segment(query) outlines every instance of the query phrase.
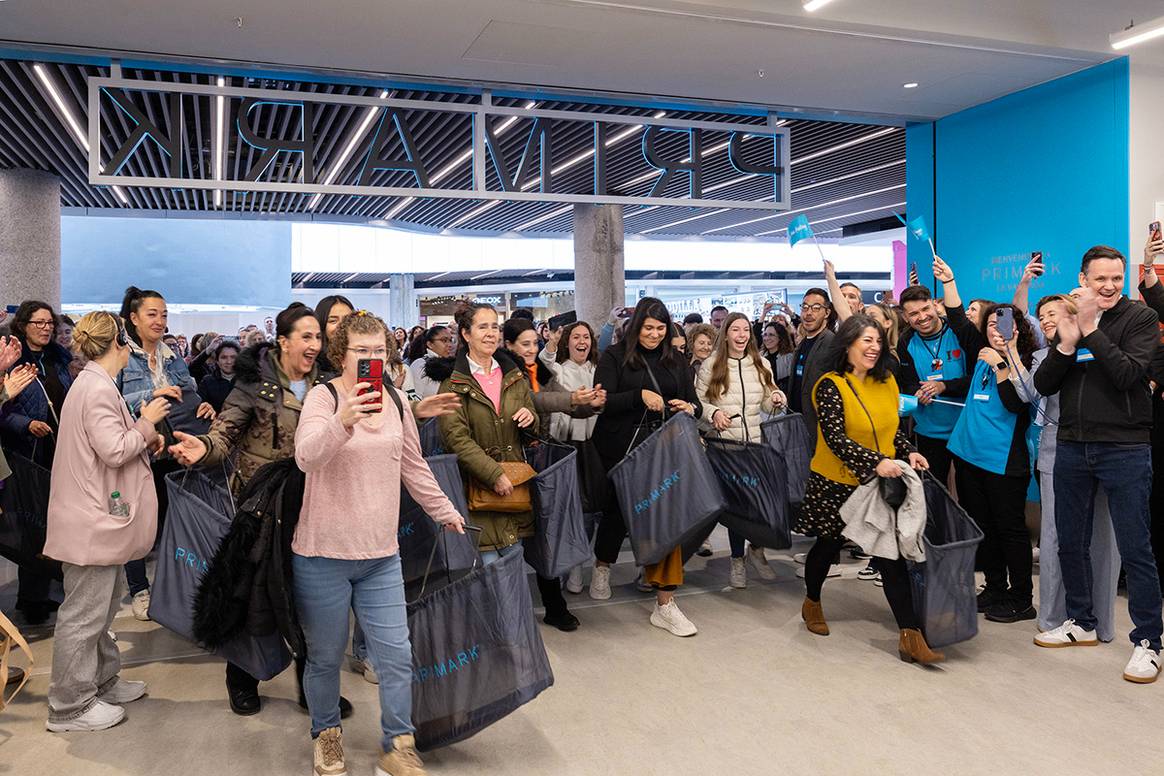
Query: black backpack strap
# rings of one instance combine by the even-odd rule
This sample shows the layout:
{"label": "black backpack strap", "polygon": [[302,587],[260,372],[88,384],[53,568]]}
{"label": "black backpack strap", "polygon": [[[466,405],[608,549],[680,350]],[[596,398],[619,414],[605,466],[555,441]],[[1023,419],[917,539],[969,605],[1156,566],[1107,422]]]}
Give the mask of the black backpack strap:
{"label": "black backpack strap", "polygon": [[384,384],[384,385],[398,411],[401,422],[403,422],[404,416],[404,410],[398,392],[390,381]]}
{"label": "black backpack strap", "polygon": [[[402,403],[398,393],[393,385],[389,382],[384,384],[398,411],[401,420],[403,423],[404,413]],[[332,395],[335,407],[338,411],[338,392],[334,385],[330,381],[325,383],[325,385]]]}

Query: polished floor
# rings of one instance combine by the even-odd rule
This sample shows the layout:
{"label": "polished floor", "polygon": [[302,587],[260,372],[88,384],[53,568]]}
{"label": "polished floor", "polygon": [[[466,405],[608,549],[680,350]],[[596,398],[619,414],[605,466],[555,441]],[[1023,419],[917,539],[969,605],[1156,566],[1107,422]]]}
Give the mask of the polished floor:
{"label": "polished floor", "polygon": [[[557,682],[537,700],[466,742],[425,756],[431,774],[502,774],[510,776],[857,774],[1034,775],[1164,774],[1164,738],[1159,733],[1164,684],[1137,686],[1120,679],[1131,648],[1122,634],[1114,643],[1086,649],[1041,650],[1031,645],[1034,623],[1000,625],[983,622],[978,638],[947,650],[949,662],[929,669],[903,663],[896,656],[897,635],[880,588],[854,577],[862,564],[846,565],[843,578],[828,580],[823,603],[833,634],[825,639],[807,634],[798,616],[804,588],[789,554],[769,552],[780,579],[763,583],[752,577],[746,590],[727,590],[726,536],[716,534],[717,554],[710,561],[694,560],[679,603],[701,631],[692,639],[678,639],[648,625],[651,597],[634,591],[632,564],[615,568],[616,593],[607,603],[570,597],[583,628],[571,634],[542,629]],[[266,704],[262,714],[244,719],[229,713],[224,699],[223,663],[151,623],[136,622],[126,608],[115,624],[125,661],[124,676],[149,682],[149,696],[127,706],[128,720],[109,732],[53,734],[44,731],[52,631],[30,628],[36,660],[33,679],[13,706],[0,714],[0,775],[275,776],[312,773],[308,720],[297,706],[291,673],[263,686]],[[344,728],[349,770],[354,775],[372,774],[378,739],[377,688],[345,670],[342,687],[357,709]],[[0,591],[0,603],[9,608],[15,591],[10,586]],[[1130,626],[1121,598],[1120,631]]]}

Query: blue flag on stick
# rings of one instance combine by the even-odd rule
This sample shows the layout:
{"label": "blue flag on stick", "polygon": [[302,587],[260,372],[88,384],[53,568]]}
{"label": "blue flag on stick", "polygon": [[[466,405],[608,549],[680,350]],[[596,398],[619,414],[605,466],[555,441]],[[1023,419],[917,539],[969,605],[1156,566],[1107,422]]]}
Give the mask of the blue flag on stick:
{"label": "blue flag on stick", "polygon": [[809,223],[808,217],[802,214],[791,220],[787,228],[787,230],[790,246],[795,247],[796,244],[802,240],[814,237],[814,233]]}
{"label": "blue flag on stick", "polygon": [[918,239],[924,241],[930,241],[930,236],[924,216],[919,216],[908,222],[908,227],[913,235]]}

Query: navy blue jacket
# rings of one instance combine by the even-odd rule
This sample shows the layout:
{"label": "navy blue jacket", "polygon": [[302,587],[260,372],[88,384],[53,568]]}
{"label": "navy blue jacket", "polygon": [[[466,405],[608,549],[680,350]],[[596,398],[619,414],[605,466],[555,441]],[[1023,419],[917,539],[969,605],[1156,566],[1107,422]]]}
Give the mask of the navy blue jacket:
{"label": "navy blue jacket", "polygon": [[[5,403],[0,418],[0,436],[5,450],[32,460],[34,448],[37,462],[43,465],[51,464],[52,440],[47,438],[38,440],[28,429],[30,422],[37,421],[50,423],[54,412],[58,417],[62,408],[52,407],[39,377],[15,398]],[[44,376],[47,365],[52,367],[67,394],[72,382],[68,367],[73,358],[69,351],[52,341],[40,353],[31,351],[23,337],[18,337],[22,345],[22,356],[15,366],[30,363],[37,367],[39,376]],[[49,357],[48,362],[44,359],[45,354]]]}

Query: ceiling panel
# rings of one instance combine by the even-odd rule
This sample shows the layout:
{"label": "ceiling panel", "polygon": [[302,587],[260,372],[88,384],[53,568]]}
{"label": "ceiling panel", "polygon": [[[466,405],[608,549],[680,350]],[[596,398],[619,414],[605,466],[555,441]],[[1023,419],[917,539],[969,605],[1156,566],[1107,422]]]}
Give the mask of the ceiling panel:
{"label": "ceiling panel", "polygon": [[[383,223],[422,230],[561,235],[572,233],[572,209],[561,204],[339,195],[226,192],[218,209],[211,190],[95,186],[88,184],[86,152],[36,76],[33,61],[0,60],[0,166],[36,168],[60,175],[63,205],[70,208],[135,210],[161,212],[226,212],[239,217],[260,216]],[[784,122],[790,133],[792,213],[839,215],[861,213],[880,218],[878,209],[903,200],[904,166],[904,129],[897,127],[791,118]],[[772,211],[695,209],[678,205],[659,207],[628,206],[623,213],[628,234],[753,236],[788,222],[784,214],[736,227]],[[404,111],[427,167],[436,185],[466,187],[471,184],[471,117],[432,110]],[[368,121],[370,107],[316,103],[311,132],[318,138],[317,177],[345,185],[358,182],[361,159],[375,132],[375,119],[354,152],[343,157],[353,135]],[[213,178],[213,97],[184,97],[186,147],[178,160],[170,160],[155,142],[144,142],[126,163],[125,174],[159,177],[171,174],[176,163],[188,177]],[[554,124],[552,160],[554,191],[586,193],[592,184],[592,128],[585,121]],[[388,95],[440,104],[473,102],[472,94],[230,76],[225,84],[356,97]],[[612,129],[607,142],[609,173],[619,195],[646,196],[658,174],[643,174],[640,124]],[[721,140],[708,139],[703,190],[710,196],[758,201],[772,198],[771,179],[741,173],[728,164]],[[763,124],[765,117],[683,109],[659,109],[507,97],[496,100],[499,105],[622,115]],[[87,126],[87,77],[108,75],[107,69],[92,65],[41,63],[80,126]],[[284,104],[260,104],[250,114],[255,128],[266,136],[295,139],[299,134],[300,110]],[[102,100],[102,158],[108,159],[133,130],[133,120]],[[143,81],[210,85],[216,76],[136,68],[124,70],[124,77]],[[501,152],[515,170],[533,121],[520,118],[499,135]],[[150,120],[167,130],[173,123],[169,102],[162,93],[134,92],[130,96]],[[259,152],[233,134],[224,163],[235,178],[256,162]],[[278,154],[269,173],[271,180],[296,181],[303,171],[300,154]],[[387,170],[375,173],[373,184],[414,186],[412,172]],[[665,133],[662,150],[678,158],[687,152],[687,139],[679,133]],[[688,181],[677,175],[668,191],[679,196]],[[536,169],[518,184],[527,191],[536,188]],[[500,187],[494,165],[487,165],[491,186]]]}

